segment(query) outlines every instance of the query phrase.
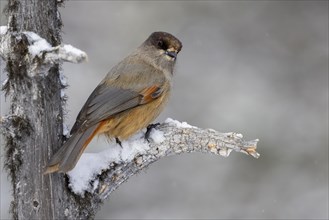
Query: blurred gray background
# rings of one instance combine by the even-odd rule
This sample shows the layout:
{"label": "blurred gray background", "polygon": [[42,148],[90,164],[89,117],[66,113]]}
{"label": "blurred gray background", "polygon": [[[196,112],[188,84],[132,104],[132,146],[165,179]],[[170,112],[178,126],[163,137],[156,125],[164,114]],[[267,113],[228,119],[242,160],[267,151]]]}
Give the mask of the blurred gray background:
{"label": "blurred gray background", "polygon": [[[169,117],[203,128],[212,128],[222,132],[234,131],[242,133],[246,139],[260,138],[258,151],[262,156],[258,159],[234,152],[228,158],[198,153],[168,157],[150,166],[147,170],[132,178],[113,193],[97,215],[97,219],[151,219],[177,218],[200,219],[210,218],[223,219],[328,219],[328,1],[133,1],[69,1],[60,9],[64,25],[62,42],[71,44],[87,52],[90,62],[77,65],[64,63],[63,70],[70,86],[66,91],[68,97],[66,122],[71,128],[80,109],[89,95],[106,74],[108,70],[147,38],[150,33],[160,30],[172,33],[183,42],[183,49],[179,56],[172,97],[168,106],[157,120],[162,121]],[[10,199],[10,188],[5,172],[1,170],[1,219],[8,218],[8,208]],[[87,151],[97,151],[107,146],[103,139],[95,139]],[[2,94],[1,105],[3,115],[6,110],[6,104]],[[5,80],[5,73],[1,72],[1,80]],[[1,25],[6,23],[2,18]]]}

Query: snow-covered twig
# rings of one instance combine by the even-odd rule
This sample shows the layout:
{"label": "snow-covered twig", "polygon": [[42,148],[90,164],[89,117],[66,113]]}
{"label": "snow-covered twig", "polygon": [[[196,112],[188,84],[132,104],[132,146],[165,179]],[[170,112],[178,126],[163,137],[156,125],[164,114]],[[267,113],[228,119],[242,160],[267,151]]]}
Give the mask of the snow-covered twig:
{"label": "snow-covered twig", "polygon": [[250,141],[243,140],[243,135],[236,133],[220,133],[211,129],[202,129],[170,119],[167,119],[163,124],[159,125],[156,129],[152,130],[149,142],[144,139],[144,133],[142,132],[136,135],[128,141],[122,143],[122,148],[114,145],[107,150],[99,153],[87,153],[83,154],[78,164],[68,175],[70,179],[70,186],[73,192],[83,197],[87,193],[92,196],[94,203],[105,200],[117,187],[131,176],[137,173],[159,159],[166,156],[184,153],[199,152],[210,153],[226,157],[233,151],[245,153],[258,159],[259,155],[256,150],[258,139]]}
{"label": "snow-covered twig", "polygon": [[28,45],[27,46],[28,52],[26,56],[26,59],[35,64],[33,68],[40,67],[40,64],[43,65],[65,62],[79,63],[87,60],[87,54],[84,52],[70,45],[60,45],[52,47],[45,39],[33,32],[25,32],[19,33],[13,32],[9,32],[7,26],[0,26],[0,37],[1,41],[0,50],[0,56],[6,59],[10,50],[9,49],[8,45],[10,45],[11,35],[18,39],[25,37],[27,40]]}
{"label": "snow-covered twig", "polygon": [[54,63],[62,62],[62,61],[74,63],[78,63],[89,60],[88,59],[87,54],[79,49],[76,48],[70,45],[62,45],[54,47],[53,48],[45,53],[45,62]]}

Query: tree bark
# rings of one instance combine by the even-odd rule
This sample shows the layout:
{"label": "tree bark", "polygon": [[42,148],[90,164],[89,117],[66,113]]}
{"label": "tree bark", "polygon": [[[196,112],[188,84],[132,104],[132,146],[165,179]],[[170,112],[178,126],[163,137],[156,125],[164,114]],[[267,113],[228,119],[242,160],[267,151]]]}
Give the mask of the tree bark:
{"label": "tree bark", "polygon": [[43,65],[43,56],[30,57],[29,47],[32,42],[26,32],[35,32],[53,46],[60,45],[61,21],[57,7],[59,1],[53,0],[9,0],[7,9],[8,23],[8,29],[6,35],[1,38],[2,57],[6,60],[6,68],[8,75],[8,81],[4,84],[3,89],[10,98],[10,115],[2,119],[4,131],[6,158],[5,166],[9,172],[13,188],[13,200],[11,206],[11,210],[14,219],[73,219],[90,217],[90,212],[80,209],[69,212],[64,210],[81,202],[69,191],[64,175],[59,174],[50,176],[42,175],[45,166],[51,154],[61,146],[63,139],[63,113],[61,91],[63,87],[60,78],[60,65],[56,62]]}

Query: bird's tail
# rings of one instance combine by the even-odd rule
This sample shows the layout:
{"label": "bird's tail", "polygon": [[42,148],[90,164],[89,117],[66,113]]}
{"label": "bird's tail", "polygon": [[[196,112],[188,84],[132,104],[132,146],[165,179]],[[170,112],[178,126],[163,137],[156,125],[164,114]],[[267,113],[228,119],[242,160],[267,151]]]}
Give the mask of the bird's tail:
{"label": "bird's tail", "polygon": [[81,155],[94,136],[98,133],[99,128],[102,123],[89,127],[86,131],[80,132],[78,131],[72,134],[72,135],[56,153],[52,157],[48,164],[46,169],[44,173],[45,174],[56,172],[68,172],[74,168]]}

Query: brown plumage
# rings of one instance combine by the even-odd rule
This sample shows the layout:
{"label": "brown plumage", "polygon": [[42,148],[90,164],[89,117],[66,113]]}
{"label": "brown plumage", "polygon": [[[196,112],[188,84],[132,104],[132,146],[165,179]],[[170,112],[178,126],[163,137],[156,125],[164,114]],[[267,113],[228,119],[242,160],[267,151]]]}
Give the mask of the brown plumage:
{"label": "brown plumage", "polygon": [[82,153],[95,135],[104,134],[113,139],[124,140],[128,138],[139,130],[148,126],[160,113],[167,102],[170,93],[172,77],[177,54],[182,48],[181,42],[171,34],[163,32],[154,32],[150,36],[144,43],[110,70],[107,75],[91,94],[82,108],[71,131],[71,136],[57,152],[52,157],[48,164],[45,173],[62,172],[67,172],[74,168]]}

